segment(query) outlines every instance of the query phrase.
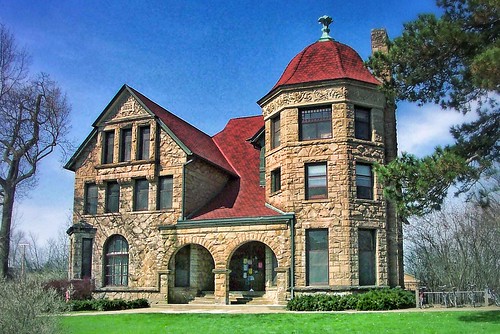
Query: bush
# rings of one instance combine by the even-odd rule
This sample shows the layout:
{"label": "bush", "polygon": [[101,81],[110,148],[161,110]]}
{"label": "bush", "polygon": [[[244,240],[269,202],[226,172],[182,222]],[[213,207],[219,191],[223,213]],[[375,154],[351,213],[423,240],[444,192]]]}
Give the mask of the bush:
{"label": "bush", "polygon": [[45,286],[47,288],[51,288],[57,291],[59,296],[64,299],[66,298],[66,291],[70,290],[70,300],[83,300],[92,299],[92,291],[94,290],[93,281],[89,279],[75,280],[66,280],[52,280],[46,283]]}
{"label": "bush", "polygon": [[80,300],[72,300],[69,304],[71,311],[103,311],[120,310],[142,308],[147,308],[150,306],[147,299],[142,298],[128,301],[121,299],[116,299],[112,300],[106,299]]}
{"label": "bush", "polygon": [[48,288],[44,288],[39,280],[32,278],[27,278],[26,280],[20,281],[7,281],[0,279],[0,332],[5,333],[36,333],[41,334],[57,332],[57,317],[49,316],[43,316],[61,312],[66,310],[66,305],[54,289]]}
{"label": "bush", "polygon": [[413,293],[397,288],[395,289],[390,289],[372,290],[366,293],[359,295],[356,310],[389,310],[415,307],[415,298]]}
{"label": "bush", "polygon": [[379,289],[356,295],[346,295],[342,296],[322,294],[310,295],[302,295],[294,298],[288,302],[287,309],[294,311],[339,311],[355,309],[358,310],[388,310],[414,307],[415,303],[413,293],[397,288],[393,289]]}

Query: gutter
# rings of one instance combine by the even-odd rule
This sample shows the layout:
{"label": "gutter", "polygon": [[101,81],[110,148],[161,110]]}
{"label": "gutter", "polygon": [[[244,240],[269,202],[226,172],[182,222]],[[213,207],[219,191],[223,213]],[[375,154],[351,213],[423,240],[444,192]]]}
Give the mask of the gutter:
{"label": "gutter", "polygon": [[290,287],[291,299],[295,298],[294,297],[295,281],[294,267],[295,269],[295,217],[296,216],[292,217],[290,221],[291,245],[291,258],[290,283]]}
{"label": "gutter", "polygon": [[290,288],[291,298],[294,298],[295,282],[295,276],[294,272],[295,266],[295,221],[296,223],[295,217],[295,213],[291,212],[287,213],[282,211],[268,203],[265,203],[265,206],[278,212],[284,215],[289,218],[290,224],[290,230],[291,252],[291,257],[290,280]]}
{"label": "gutter", "polygon": [[183,221],[186,217],[185,216],[185,207],[186,193],[185,195],[186,189],[186,166],[194,161],[194,158],[192,158],[187,161],[188,162],[183,163],[182,178],[182,201],[181,216]]}

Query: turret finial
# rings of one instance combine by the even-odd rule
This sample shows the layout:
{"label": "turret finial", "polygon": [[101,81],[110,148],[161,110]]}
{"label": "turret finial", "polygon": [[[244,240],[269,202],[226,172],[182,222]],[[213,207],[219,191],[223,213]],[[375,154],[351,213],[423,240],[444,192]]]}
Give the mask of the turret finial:
{"label": "turret finial", "polygon": [[330,31],[329,26],[333,21],[331,17],[326,15],[324,15],[318,19],[318,22],[323,25],[322,32],[323,32],[321,38],[320,37],[319,41],[324,41],[333,40],[333,39],[329,34]]}

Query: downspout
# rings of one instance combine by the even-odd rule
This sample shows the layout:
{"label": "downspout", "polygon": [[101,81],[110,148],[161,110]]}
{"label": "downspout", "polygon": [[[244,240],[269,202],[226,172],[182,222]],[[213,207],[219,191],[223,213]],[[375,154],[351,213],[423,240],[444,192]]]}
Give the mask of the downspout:
{"label": "downspout", "polygon": [[194,161],[194,158],[192,158],[187,161],[188,162],[183,163],[182,180],[182,201],[181,216],[181,220],[185,220],[185,204],[186,194],[185,196],[186,188],[186,166]]}
{"label": "downspout", "polygon": [[290,226],[291,232],[290,230],[291,236],[291,264],[290,277],[290,281],[291,289],[290,287],[291,296],[292,300],[294,298],[294,294],[295,276],[294,272],[295,264],[295,236],[294,238],[295,232],[295,217],[296,216],[292,217],[290,222]]}

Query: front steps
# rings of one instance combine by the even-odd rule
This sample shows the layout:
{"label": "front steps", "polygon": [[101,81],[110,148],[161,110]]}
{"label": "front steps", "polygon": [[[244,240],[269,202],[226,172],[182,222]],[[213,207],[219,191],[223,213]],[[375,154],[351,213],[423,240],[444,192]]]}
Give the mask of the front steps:
{"label": "front steps", "polygon": [[[277,303],[273,300],[269,299],[266,295],[265,291],[231,291],[229,298],[229,303],[232,305],[276,305]],[[206,305],[215,304],[215,297],[213,291],[202,291],[197,297],[189,302],[189,304],[196,305]]]}

